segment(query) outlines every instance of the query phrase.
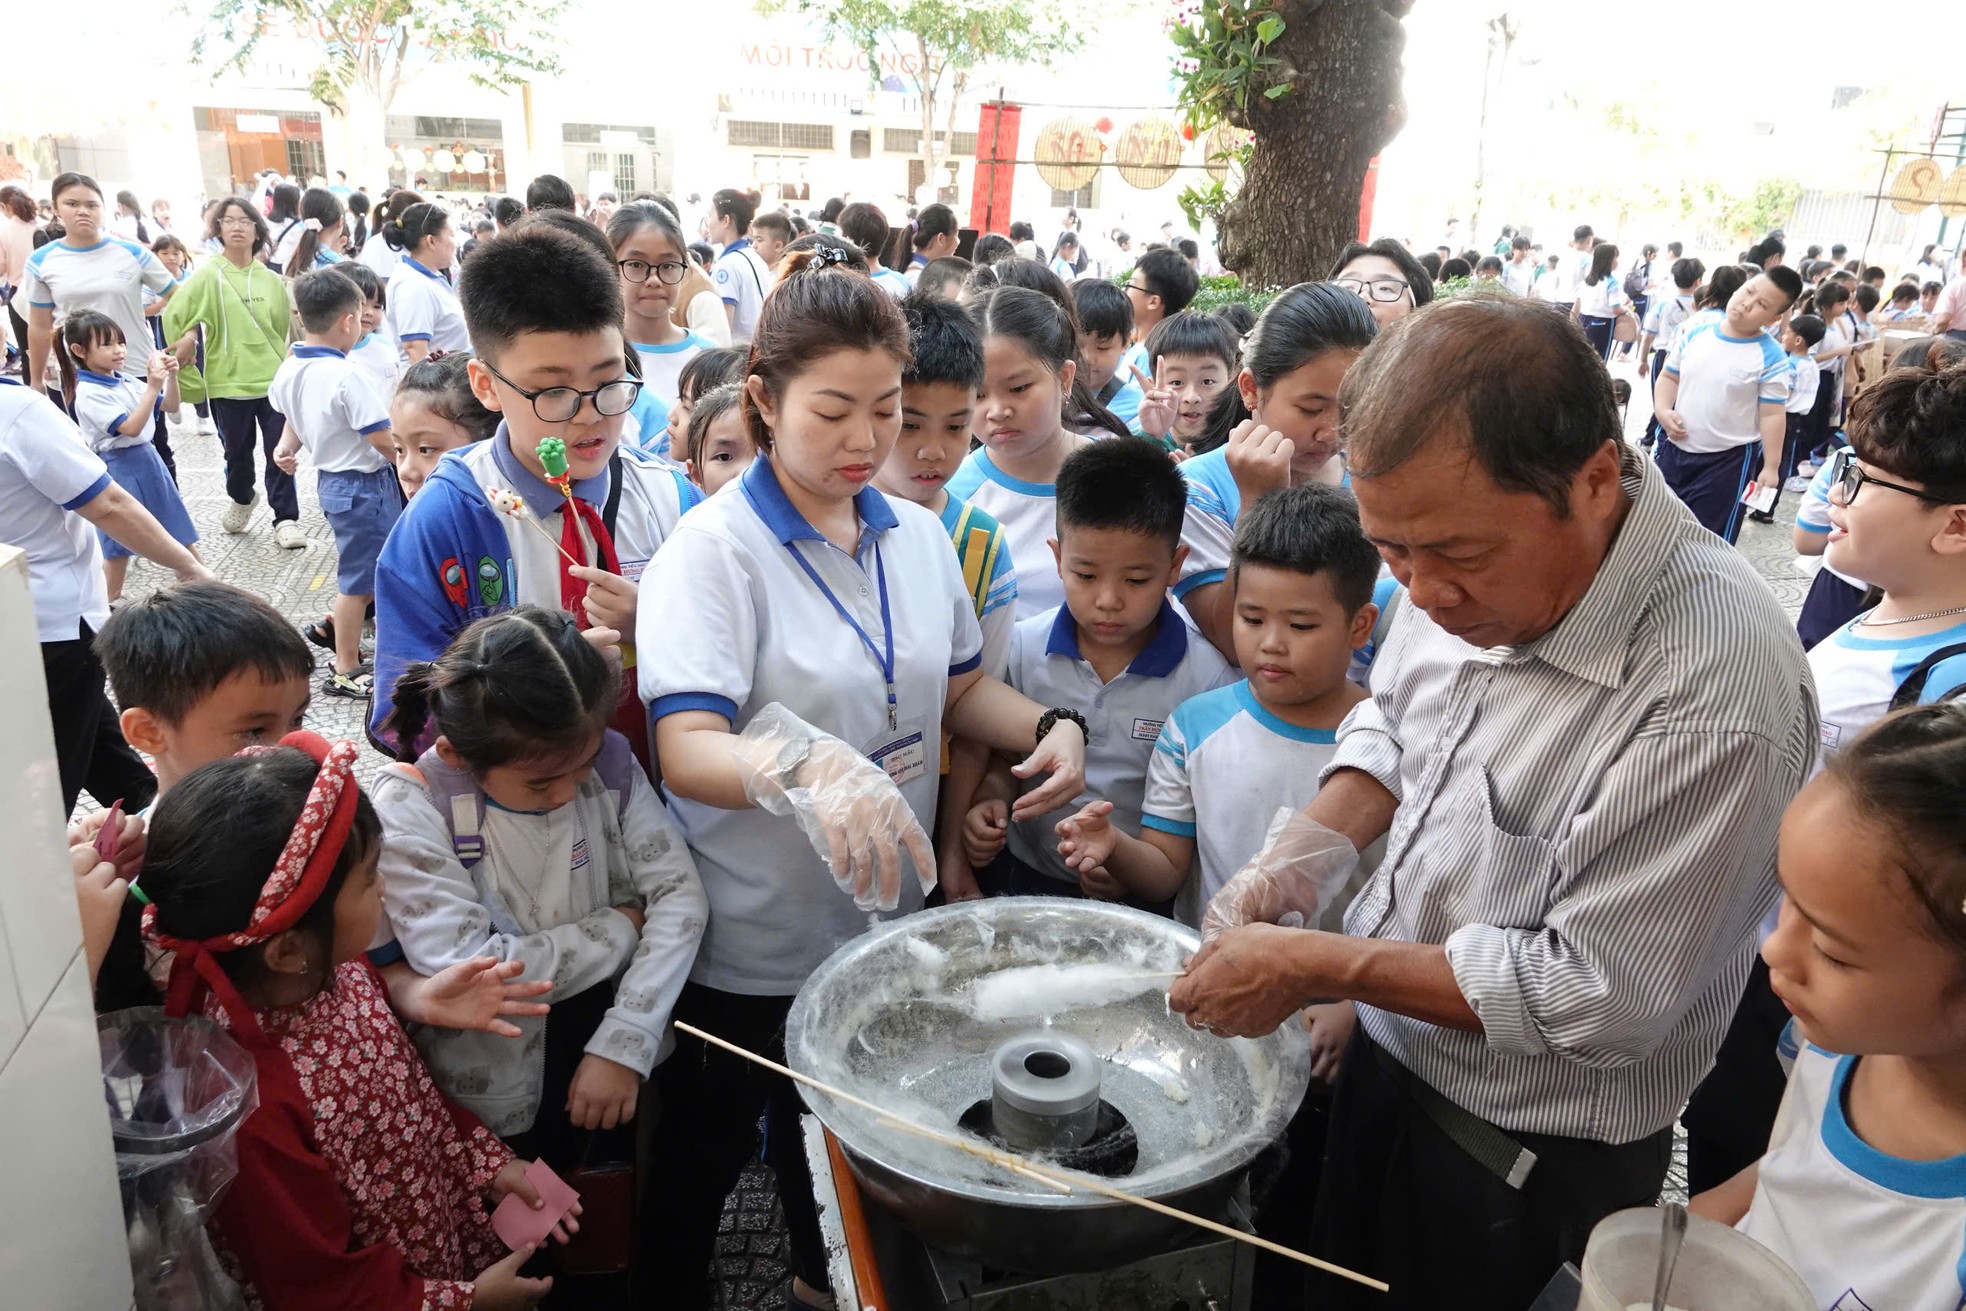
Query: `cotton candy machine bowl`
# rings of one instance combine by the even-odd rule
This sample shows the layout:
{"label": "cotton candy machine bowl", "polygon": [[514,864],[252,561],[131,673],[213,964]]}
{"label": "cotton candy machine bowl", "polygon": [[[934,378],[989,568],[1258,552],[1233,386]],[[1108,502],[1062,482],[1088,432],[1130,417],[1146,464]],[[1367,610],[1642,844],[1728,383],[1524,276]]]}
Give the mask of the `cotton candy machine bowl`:
{"label": "cotton candy machine bowl", "polygon": [[[1046,898],[1011,898],[942,907],[878,926],[842,947],[810,976],[787,1019],[787,1059],[792,1068],[880,1106],[887,1115],[1103,1178],[1108,1184],[1199,1215],[1218,1219],[1251,1160],[1279,1136],[1301,1100],[1308,1078],[1308,1038],[1294,1022],[1261,1040],[1223,1039],[1195,1030],[1165,1006],[1168,978],[1199,945],[1194,932],[1163,918],[1109,904]],[[1105,1269],[1193,1240],[1196,1231],[1182,1222],[1080,1188],[1068,1195],[956,1149],[906,1132],[875,1113],[806,1088],[806,1102],[839,1140],[861,1189],[926,1242],[949,1253],[1008,1269],[1045,1274]]]}

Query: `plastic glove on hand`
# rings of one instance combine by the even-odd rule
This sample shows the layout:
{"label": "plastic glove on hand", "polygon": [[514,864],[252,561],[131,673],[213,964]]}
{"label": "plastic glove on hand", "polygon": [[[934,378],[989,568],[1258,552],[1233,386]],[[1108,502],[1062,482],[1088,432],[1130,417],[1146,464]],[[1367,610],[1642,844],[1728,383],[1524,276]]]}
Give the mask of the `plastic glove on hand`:
{"label": "plastic glove on hand", "polygon": [[1306,817],[1301,811],[1285,807],[1273,818],[1264,848],[1211,899],[1203,920],[1204,941],[1229,928],[1260,922],[1292,927],[1315,925],[1321,909],[1341,891],[1357,866],[1360,857],[1348,838]]}
{"label": "plastic glove on hand", "polygon": [[824,861],[836,884],[863,910],[895,910],[900,902],[903,851],[913,863],[923,893],[934,887],[937,867],[928,837],[902,793],[883,769],[846,743],[810,725],[775,701],[758,713],[736,737],[735,752],[747,799],[767,812],[793,818]]}

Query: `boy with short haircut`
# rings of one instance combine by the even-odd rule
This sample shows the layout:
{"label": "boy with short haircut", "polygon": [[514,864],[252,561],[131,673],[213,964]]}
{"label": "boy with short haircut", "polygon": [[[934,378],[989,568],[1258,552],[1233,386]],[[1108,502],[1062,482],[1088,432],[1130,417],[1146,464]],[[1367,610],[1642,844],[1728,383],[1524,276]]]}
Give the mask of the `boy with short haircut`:
{"label": "boy with short haircut", "polygon": [[[1703,262],[1695,258],[1675,259],[1670,271],[1674,289],[1673,297],[1654,297],[1648,306],[1637,351],[1637,372],[1641,379],[1650,376],[1654,395],[1666,356],[1676,339],[1681,326],[1693,313],[1696,291],[1706,272]],[[1652,449],[1661,431],[1655,414],[1648,418],[1642,444],[1648,450]]]}
{"label": "boy with short haircut", "polygon": [[1137,828],[1150,758],[1166,720],[1187,698],[1234,681],[1231,669],[1213,646],[1192,632],[1166,596],[1186,553],[1180,542],[1186,507],[1186,484],[1162,450],[1144,441],[1117,438],[1083,447],[1066,460],[1057,482],[1057,535],[1052,545],[1064,584],[1066,605],[1018,622],[1012,636],[1008,681],[1020,691],[1046,704],[1082,708],[1087,726],[1085,793],[1064,807],[1006,827],[1010,800],[1018,789],[1006,770],[993,770],[970,810],[964,833],[971,859],[995,857],[1007,841],[1008,849],[992,868],[993,891],[1122,899],[1128,890],[1098,869],[1081,874],[1059,855],[1057,825],[1092,802],[1110,802],[1121,826]]}
{"label": "boy with short haircut", "polygon": [[[1300,811],[1316,793],[1321,772],[1335,751],[1336,729],[1367,693],[1346,677],[1352,655],[1370,640],[1379,612],[1372,599],[1380,560],[1361,529],[1354,501],[1339,488],[1307,483],[1265,494],[1238,522],[1230,580],[1235,595],[1235,646],[1246,680],[1197,695],[1178,706],[1159,735],[1151,761],[1137,838],[1101,801],[1060,824],[1061,848],[1074,868],[1103,868],[1137,896],[1151,900],[1175,899],[1177,919],[1196,927],[1209,900],[1261,849],[1278,810]],[[1318,926],[1341,932],[1347,894],[1322,907]]]}
{"label": "boy with short haircut", "polygon": [[1124,422],[1133,424],[1145,392],[1120,364],[1130,345],[1135,320],[1129,294],[1103,278],[1082,278],[1072,283],[1071,290],[1080,324],[1080,353],[1084,380],[1096,399]]}
{"label": "boy with short haircut", "polygon": [[276,373],[268,393],[269,401],[289,422],[273,457],[289,475],[297,468],[297,453],[304,447],[317,470],[317,498],[335,536],[337,552],[337,592],[330,609],[334,645],[333,668],[321,687],[328,694],[361,700],[370,694],[373,676],[362,666],[360,646],[367,610],[374,592],[378,557],[404,505],[394,470],[388,406],[348,354],[363,337],[364,298],[354,282],[333,268],[315,269],[293,280],[290,293],[303,330],[303,342],[295,345]]}
{"label": "boy with short haircut", "polygon": [[921,293],[953,301],[960,298],[968,277],[974,266],[971,261],[957,256],[947,256],[932,261],[922,269],[915,289]]}
{"label": "boy with short haircut", "polygon": [[789,217],[780,211],[766,211],[757,214],[750,224],[749,236],[752,247],[768,268],[776,270],[786,248],[795,238]]}
{"label": "boy with short haircut", "polygon": [[255,745],[277,743],[284,734],[300,728],[310,697],[314,658],[304,639],[280,613],[259,597],[224,582],[196,582],[160,589],[117,610],[94,638],[94,649],[105,667],[126,740],[153,759],[160,795],[195,768]]}
{"label": "boy with short haircut", "polygon": [[[1777,502],[1782,490],[1806,490],[1807,480],[1798,478],[1796,472],[1802,453],[1815,447],[1812,421],[1818,397],[1820,370],[1811,353],[1824,337],[1827,325],[1816,315],[1794,315],[1781,332],[1779,340],[1786,353],[1789,372],[1789,395],[1786,404],[1785,437],[1781,469],[1782,481],[1777,490]],[[1756,522],[1771,523],[1775,506],[1771,503],[1766,511],[1754,511],[1748,516]]]}
{"label": "boy with short haircut", "polygon": [[1219,393],[1236,379],[1239,360],[1237,343],[1226,324],[1210,315],[1182,311],[1157,323],[1144,344],[1153,372],[1137,371],[1135,380],[1146,392],[1138,413],[1137,434],[1159,443],[1164,450],[1191,450],[1207,429],[1209,413]]}
{"label": "boy with short haircut", "polygon": [[[912,358],[903,370],[902,433],[874,478],[875,487],[887,495],[914,502],[938,515],[951,540],[982,631],[981,667],[992,677],[1005,678],[1019,585],[1003,527],[992,515],[947,492],[946,485],[968,452],[972,416],[985,371],[982,339],[968,311],[923,287],[903,300],[901,308],[909,329]],[[975,876],[963,851],[962,824],[989,763],[990,751],[974,742],[951,741],[944,759],[936,838],[942,893],[949,898],[976,894]]]}
{"label": "boy with short haircut", "polygon": [[[1128,366],[1137,367],[1143,375],[1151,372],[1151,358],[1145,349],[1145,339],[1162,320],[1186,309],[1198,291],[1199,281],[1195,268],[1175,249],[1159,249],[1146,251],[1129,276],[1124,289],[1133,310],[1133,345],[1120,365],[1120,372],[1129,377]],[[1132,423],[1135,415],[1119,414],[1123,421]]]}
{"label": "boy with short haircut", "polygon": [[[471,386],[486,408],[503,416],[493,437],[445,454],[408,507],[382,552],[377,585],[377,639],[371,738],[381,749],[396,750],[379,731],[391,708],[394,683],[409,662],[436,659],[468,623],[525,603],[566,610],[601,643],[634,632],[638,579],[683,512],[702,498],[680,468],[641,452],[619,449],[623,420],[640,390],[626,364],[619,279],[605,259],[583,240],[547,225],[522,224],[478,252],[461,276],[460,299],[472,339]],[[647,725],[630,677],[614,724],[647,766]],[[564,471],[566,494],[546,466],[547,455]],[[498,499],[521,512],[493,508],[493,490],[512,493]],[[624,663],[633,668],[633,650],[622,642]]]}

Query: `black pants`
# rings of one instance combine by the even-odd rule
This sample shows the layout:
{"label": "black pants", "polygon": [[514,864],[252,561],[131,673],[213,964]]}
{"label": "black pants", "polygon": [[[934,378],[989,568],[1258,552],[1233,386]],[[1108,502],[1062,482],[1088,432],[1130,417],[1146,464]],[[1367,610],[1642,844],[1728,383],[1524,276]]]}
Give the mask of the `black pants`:
{"label": "black pants", "polygon": [[[642,1246],[654,1288],[640,1290],[644,1304],[682,1311],[704,1311],[717,1305],[716,1283],[710,1268],[725,1202],[756,1150],[759,1114],[766,1122],[765,1159],[775,1172],[790,1239],[793,1273],[816,1290],[830,1286],[799,1120],[804,1108],[794,1082],[679,1032],[676,1051],[655,1072],[663,1109],[649,1156],[655,1184],[640,1217]],[[784,1057],[784,1023],[793,998],[733,994],[690,983],[682,991],[673,1016],[781,1063]]]}
{"label": "black pants", "polygon": [[85,789],[105,808],[120,798],[129,813],[147,807],[157,794],[156,777],[123,738],[117,713],[105,693],[105,670],[92,649],[93,630],[82,622],[77,639],[41,643],[44,674],[56,748],[62,795],[63,822],[73,812],[80,792]]}
{"label": "black pants", "polygon": [[1620,1146],[1548,1135],[1511,1135],[1539,1157],[1522,1189],[1512,1189],[1449,1139],[1414,1101],[1404,1071],[1397,1076],[1381,1066],[1382,1055],[1361,1026],[1347,1051],[1336,1091],[1309,1253],[1389,1282],[1389,1296],[1320,1272],[1310,1274],[1306,1305],[1329,1311],[1435,1311],[1449,1306],[1477,1311],[1523,1311],[1565,1260],[1580,1260],[1591,1228],[1611,1211],[1654,1203],[1669,1165],[1671,1128]]}
{"label": "black pants", "polygon": [[1696,1194],[1723,1183],[1765,1154],[1787,1082],[1776,1048],[1791,1015],[1771,990],[1767,964],[1757,954],[1735,1014],[1711,1070],[1691,1098],[1682,1119],[1688,1138],[1689,1193]]}
{"label": "black pants", "polygon": [[1665,349],[1653,350],[1648,376],[1652,395],[1655,399],[1654,411],[1647,421],[1642,441],[1649,450],[1661,437],[1663,431],[1658,422],[1656,411],[1656,391],[1658,380],[1668,353]]}
{"label": "black pants", "polygon": [[1806,652],[1863,611],[1868,589],[1856,587],[1824,568],[1819,570],[1805,599],[1797,621],[1798,635]]}
{"label": "black pants", "polygon": [[298,519],[299,510],[294,478],[280,469],[273,461],[273,453],[284,432],[285,420],[267,398],[213,398],[210,402],[211,414],[224,448],[227,496],[237,505],[247,505],[253,502],[255,475],[255,445],[262,447],[265,459],[264,484],[275,522]]}
{"label": "black pants", "polygon": [[[552,1005],[545,1031],[543,1094],[532,1128],[505,1139],[517,1157],[543,1160],[565,1181],[580,1166],[632,1162],[635,1158],[634,1123],[611,1130],[585,1130],[573,1126],[566,1108],[568,1089],[588,1043],[613,1001],[613,984],[604,983]],[[553,1276],[554,1288],[542,1305],[551,1308],[624,1309],[630,1305],[629,1274],[571,1276],[555,1268],[556,1245],[551,1240],[528,1262],[525,1274],[535,1277]],[[647,1112],[647,1097],[638,1100],[637,1117]]]}
{"label": "black pants", "polygon": [[[1257,1234],[1287,1247],[1298,1246],[1312,1223],[1332,1107],[1332,1088],[1314,1079],[1279,1143],[1257,1159],[1250,1172]],[[1256,1255],[1251,1306],[1256,1311],[1303,1311],[1304,1268],[1300,1263],[1259,1250]]]}

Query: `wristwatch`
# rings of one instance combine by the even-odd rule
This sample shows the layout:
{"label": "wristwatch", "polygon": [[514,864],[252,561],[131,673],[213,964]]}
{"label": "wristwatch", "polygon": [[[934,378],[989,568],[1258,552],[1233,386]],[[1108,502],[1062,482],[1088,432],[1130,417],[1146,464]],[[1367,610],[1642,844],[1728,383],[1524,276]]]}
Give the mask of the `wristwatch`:
{"label": "wristwatch", "polygon": [[1036,741],[1040,746],[1060,720],[1075,723],[1079,728],[1083,737],[1089,742],[1089,731],[1085,717],[1080,713],[1072,709],[1063,707],[1055,707],[1045,711],[1039,718],[1036,733]]}
{"label": "wristwatch", "polygon": [[808,735],[802,735],[782,745],[773,773],[774,780],[781,789],[788,792],[797,786],[796,775],[798,770],[810,756],[814,740]]}

